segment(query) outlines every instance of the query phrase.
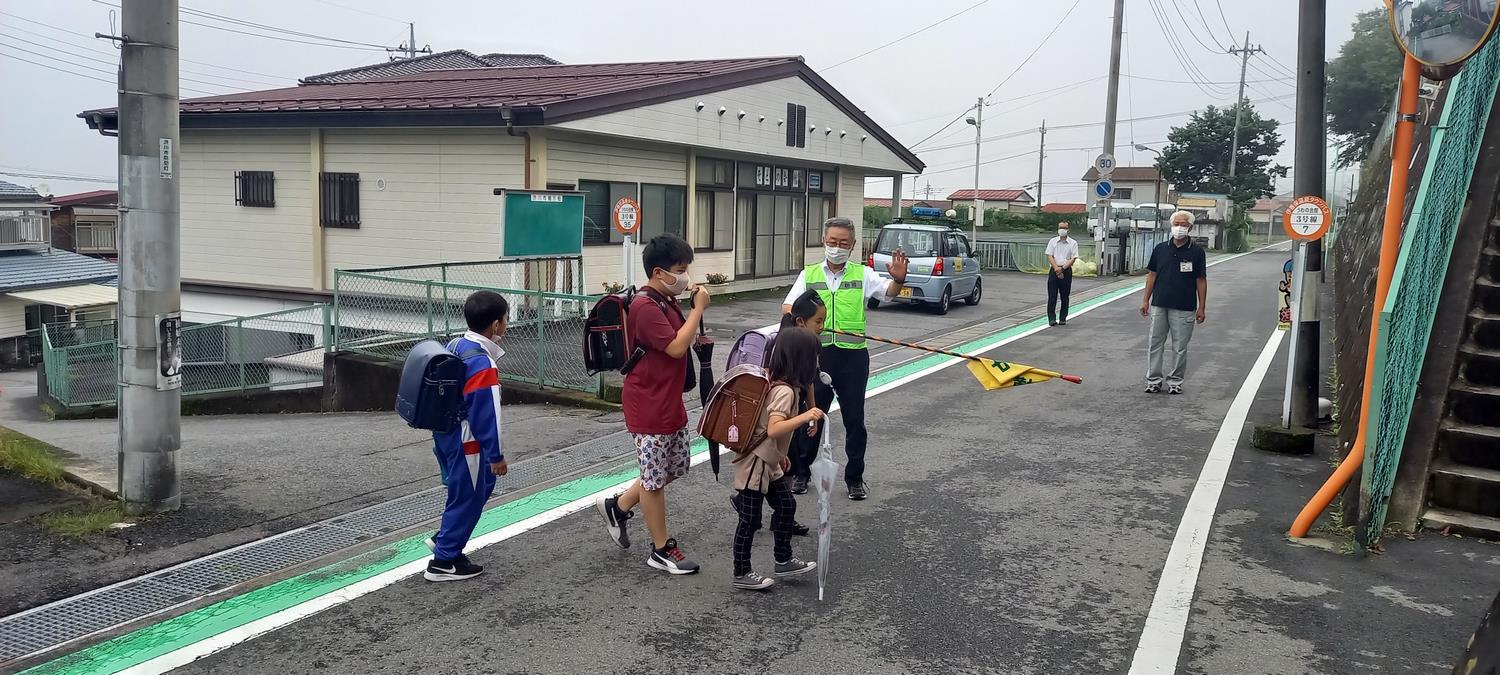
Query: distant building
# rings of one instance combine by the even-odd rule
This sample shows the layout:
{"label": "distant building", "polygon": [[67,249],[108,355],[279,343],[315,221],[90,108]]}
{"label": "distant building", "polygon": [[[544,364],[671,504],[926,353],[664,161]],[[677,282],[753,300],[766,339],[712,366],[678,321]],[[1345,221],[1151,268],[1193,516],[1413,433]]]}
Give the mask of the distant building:
{"label": "distant building", "polygon": [[[1020,189],[981,189],[978,196],[984,203],[985,210],[1009,210],[1013,205],[1030,206],[1034,204],[1034,199],[1028,191]],[[947,199],[956,204],[972,203],[975,198],[975,191],[971,189],[960,189],[949,195]]]}
{"label": "distant building", "polygon": [[[901,199],[901,206],[904,212],[913,207],[922,207],[937,208],[945,210],[952,208],[952,202],[948,200],[938,199]],[[892,199],[886,198],[865,197],[864,202],[864,206],[875,206],[888,209]]]}
{"label": "distant building", "polygon": [[[1114,187],[1111,199],[1115,201],[1133,204],[1158,202],[1170,203],[1170,186],[1162,179],[1157,167],[1130,167],[1120,166],[1115,169],[1111,176]],[[1081,179],[1086,183],[1085,190],[1087,204],[1091,206],[1098,200],[1095,196],[1094,188],[1099,178],[1098,172],[1091,167]]]}
{"label": "distant building", "polygon": [[117,192],[113,190],[98,190],[89,192],[53,197],[47,200],[55,209],[51,215],[51,242],[54,247],[86,255],[112,260],[117,257]]}
{"label": "distant building", "polygon": [[1044,205],[1040,209],[1042,213],[1059,214],[1079,214],[1086,213],[1088,208],[1088,204],[1082,203],[1056,202]]}

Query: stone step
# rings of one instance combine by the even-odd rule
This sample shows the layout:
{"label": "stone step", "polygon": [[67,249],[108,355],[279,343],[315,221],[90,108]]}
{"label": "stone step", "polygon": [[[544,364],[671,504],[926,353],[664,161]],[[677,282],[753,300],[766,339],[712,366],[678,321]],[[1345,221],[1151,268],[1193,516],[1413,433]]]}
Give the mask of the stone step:
{"label": "stone step", "polygon": [[1500,539],[1500,518],[1490,517],[1429,506],[1421,516],[1422,526],[1427,529],[1440,530],[1447,528],[1460,533],[1491,539]]}
{"label": "stone step", "polygon": [[1465,425],[1500,427],[1500,386],[1483,385],[1460,381],[1451,384],[1449,395],[1450,415],[1456,421]]}
{"label": "stone step", "polygon": [[1439,433],[1439,442],[1443,456],[1456,463],[1490,469],[1500,470],[1500,427],[1493,427],[1455,423],[1450,420],[1444,424]]}
{"label": "stone step", "polygon": [[1500,518],[1500,470],[1460,464],[1445,460],[1441,460],[1432,467],[1429,501],[1431,506],[1491,517]]}

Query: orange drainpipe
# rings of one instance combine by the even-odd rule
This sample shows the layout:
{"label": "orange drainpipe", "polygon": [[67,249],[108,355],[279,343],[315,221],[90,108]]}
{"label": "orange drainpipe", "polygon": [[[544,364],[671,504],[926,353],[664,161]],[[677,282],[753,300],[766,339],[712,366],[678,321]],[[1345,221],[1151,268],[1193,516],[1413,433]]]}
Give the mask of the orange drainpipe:
{"label": "orange drainpipe", "polygon": [[1408,54],[1404,60],[1393,145],[1389,187],[1382,234],[1376,289],[1372,312],[1360,411],[1361,419],[1350,451],[1319,491],[1301,510],[1289,531],[1289,536],[1297,538],[1305,537],[1317,519],[1362,465],[1370,419],[1370,409],[1381,311],[1386,301],[1399,254],[1409,168],[1411,157],[1420,79],[1420,64]]}

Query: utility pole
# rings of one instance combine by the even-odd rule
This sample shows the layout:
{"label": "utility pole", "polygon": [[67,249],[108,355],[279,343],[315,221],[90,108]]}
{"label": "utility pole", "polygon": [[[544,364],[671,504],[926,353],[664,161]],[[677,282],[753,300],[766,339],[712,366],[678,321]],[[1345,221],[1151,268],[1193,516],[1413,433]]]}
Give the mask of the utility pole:
{"label": "utility pole", "polygon": [[118,345],[118,467],[120,495],[127,513],[134,515],[176,510],[181,505],[177,454],[180,447],[180,202],[176,157],[179,141],[178,0],[123,0],[118,121],[120,254]]}
{"label": "utility pole", "polygon": [[[1103,146],[1102,153],[1113,154],[1116,140],[1117,108],[1119,88],[1124,12],[1125,0],[1115,0],[1112,30],[1112,38],[1107,89]],[[1106,201],[1096,239],[1100,243],[1096,246],[1098,270],[1102,274],[1105,269],[1105,245],[1113,219],[1108,201]]]}
{"label": "utility pole", "polygon": [[409,34],[408,41],[398,48],[386,48],[386,52],[394,54],[389,57],[390,61],[395,61],[415,58],[420,54],[425,54],[429,55],[432,53],[430,47],[425,47],[419,50],[415,46],[415,42],[414,23],[408,23]]}
{"label": "utility pole", "polygon": [[1039,212],[1042,205],[1043,179],[1045,156],[1045,142],[1046,132],[1045,120],[1043,120],[1040,129],[1040,143],[1039,152],[1038,171],[1037,190],[1035,203]]}
{"label": "utility pole", "polygon": [[[1326,0],[1299,0],[1297,79],[1295,116],[1296,128],[1293,175],[1294,197],[1309,196],[1324,197],[1326,165],[1325,62]],[[1304,275],[1299,300],[1294,363],[1289,364],[1293,379],[1290,395],[1289,421],[1294,426],[1313,426],[1317,424],[1319,403],[1321,326],[1319,315],[1320,281],[1322,274],[1322,241],[1306,242]]]}
{"label": "utility pole", "polygon": [[1245,100],[1244,93],[1248,59],[1250,55],[1265,52],[1260,46],[1252,47],[1249,43],[1250,35],[1247,30],[1244,48],[1232,48],[1227,51],[1232,54],[1239,54],[1242,58],[1242,62],[1235,108],[1235,119],[1232,136],[1232,145],[1228,171],[1229,178],[1235,177],[1236,170],[1239,136],[1243,106]]}
{"label": "utility pole", "polygon": [[976,132],[975,141],[975,146],[973,226],[971,240],[978,244],[977,229],[984,216],[983,203],[980,194],[980,155],[982,140],[982,115],[984,104],[984,97],[979,97],[976,104],[974,117],[965,120],[975,127]]}

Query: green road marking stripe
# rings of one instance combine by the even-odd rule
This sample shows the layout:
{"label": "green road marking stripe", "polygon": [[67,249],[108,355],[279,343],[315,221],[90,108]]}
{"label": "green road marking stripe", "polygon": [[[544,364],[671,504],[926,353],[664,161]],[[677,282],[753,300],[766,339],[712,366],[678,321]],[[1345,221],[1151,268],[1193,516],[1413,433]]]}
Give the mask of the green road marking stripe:
{"label": "green road marking stripe", "polygon": [[[422,533],[381,547],[373,551],[241,594],[137,630],[24,671],[29,674],[60,673],[114,673],[152,659],[429,556]],[[611,470],[573,480],[487,510],[482,515],[473,536],[478,537],[619,484],[639,475],[635,462],[627,462]],[[872,375],[866,389],[871,390],[954,358],[934,354]],[[1045,317],[1040,317],[954,347],[953,351],[967,352],[1045,326]],[[1101,305],[1142,290],[1143,284],[1138,283],[1083,301],[1073,307],[1080,310]],[[694,456],[707,452],[707,443],[699,437],[691,446]],[[1238,254],[1209,261],[1210,265],[1234,259],[1246,254]]]}

